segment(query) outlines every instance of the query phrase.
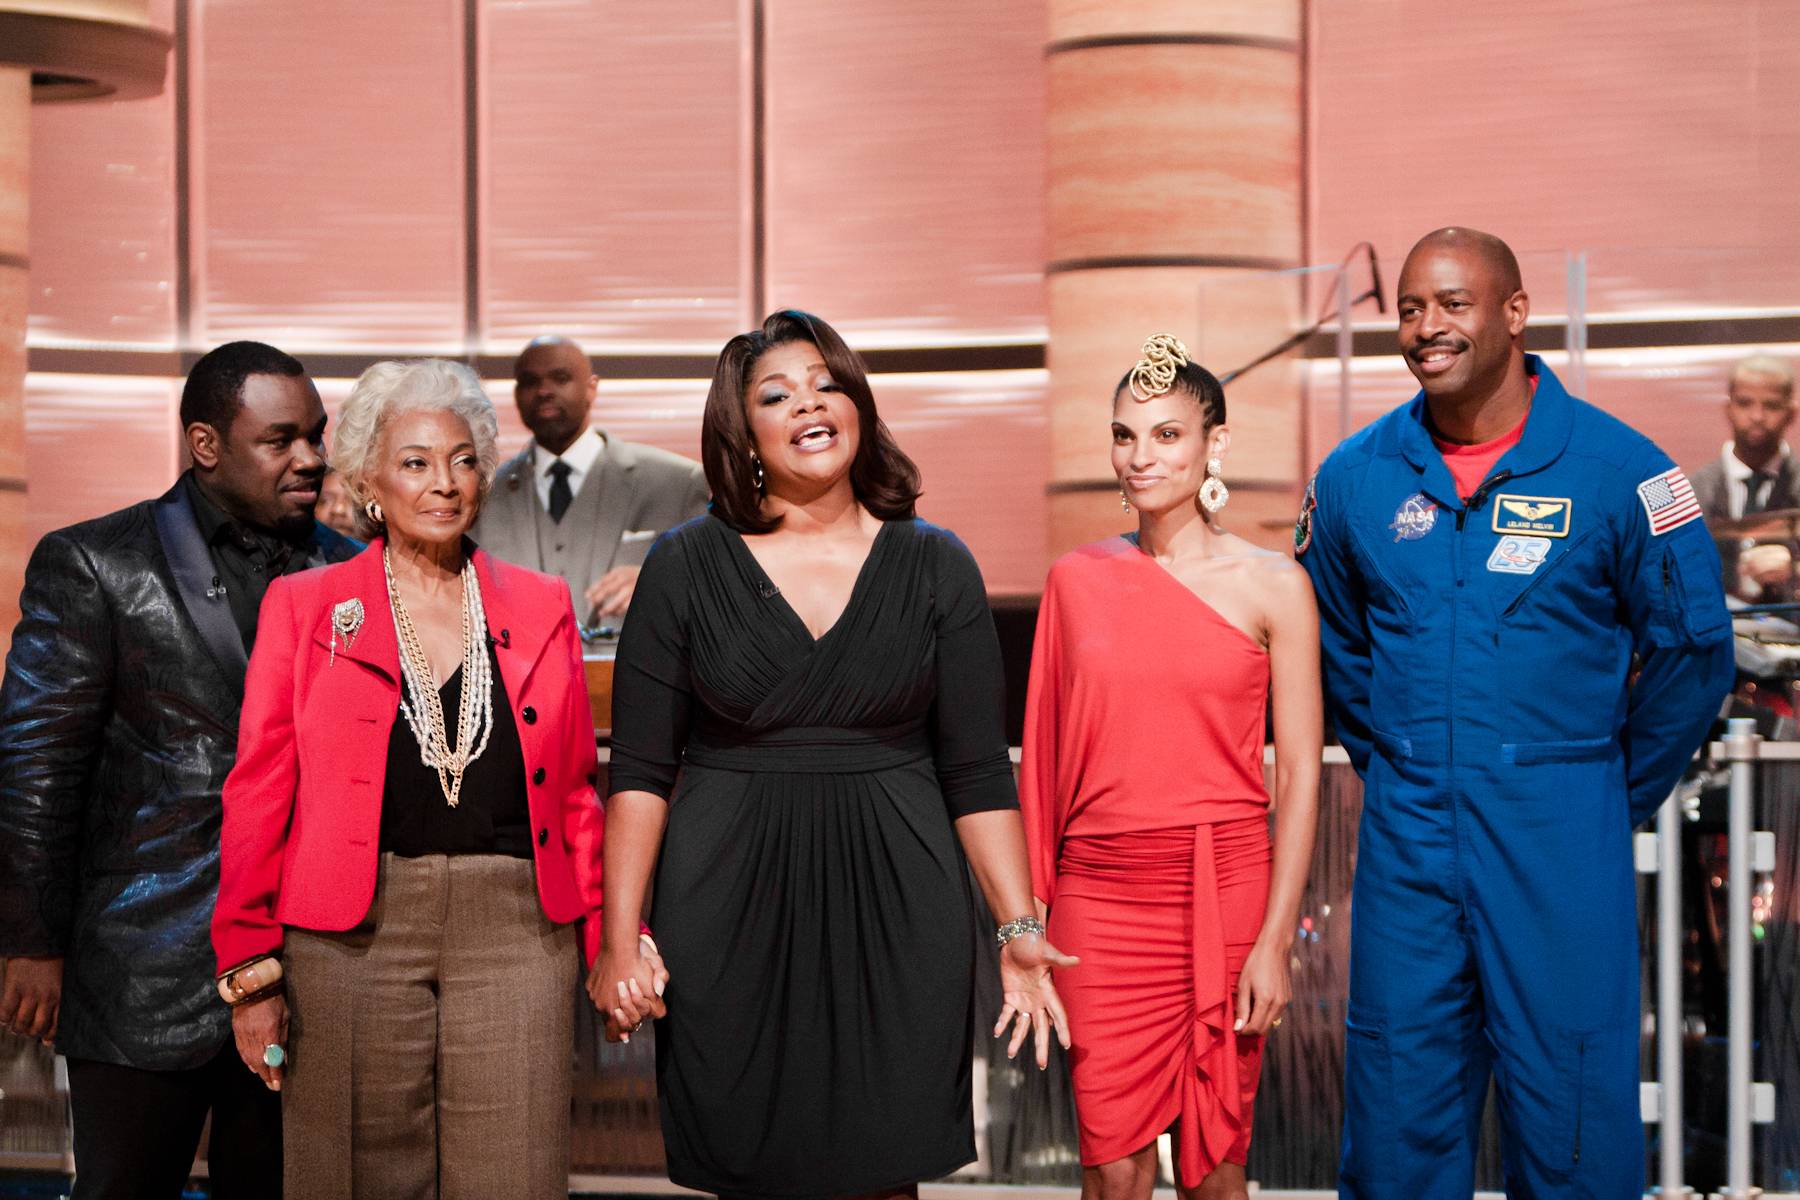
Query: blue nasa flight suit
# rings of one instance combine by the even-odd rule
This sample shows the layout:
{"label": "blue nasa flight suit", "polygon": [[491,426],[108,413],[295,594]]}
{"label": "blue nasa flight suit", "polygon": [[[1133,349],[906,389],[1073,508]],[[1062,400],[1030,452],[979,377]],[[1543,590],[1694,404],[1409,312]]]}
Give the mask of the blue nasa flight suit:
{"label": "blue nasa flight suit", "polygon": [[1497,1083],[1509,1196],[1634,1200],[1642,1195],[1644,1144],[1638,1101],[1639,979],[1631,831],[1661,804],[1720,708],[1734,670],[1717,553],[1670,459],[1643,435],[1570,395],[1534,355],[1526,359],[1539,384],[1522,436],[1465,505],[1428,431],[1422,394],[1340,445],[1316,473],[1296,528],[1296,548],[1316,587],[1328,703],[1341,740],[1366,784],[1354,880],[1341,1197],[1359,1200],[1468,1200],[1489,1073]]}

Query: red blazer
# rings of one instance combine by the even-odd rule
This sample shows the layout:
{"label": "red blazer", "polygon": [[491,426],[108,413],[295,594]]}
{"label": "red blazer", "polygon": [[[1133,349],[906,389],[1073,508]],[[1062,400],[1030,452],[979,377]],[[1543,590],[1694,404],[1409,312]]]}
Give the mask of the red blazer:
{"label": "red blazer", "polygon": [[[379,539],[349,561],[276,579],[264,600],[247,678],[236,762],[224,785],[219,892],[211,935],[220,972],[281,948],[283,925],[330,931],[348,930],[365,918],[374,897],[387,746],[402,688],[397,642]],[[479,549],[473,557],[498,664],[522,743],[539,896],[545,916],[558,923],[585,917],[583,948],[591,962],[600,937],[602,810],[597,798],[595,737],[569,591],[563,580],[499,561]],[[331,649],[333,608],[351,597],[361,600],[365,616],[353,639],[336,638],[335,660]]]}

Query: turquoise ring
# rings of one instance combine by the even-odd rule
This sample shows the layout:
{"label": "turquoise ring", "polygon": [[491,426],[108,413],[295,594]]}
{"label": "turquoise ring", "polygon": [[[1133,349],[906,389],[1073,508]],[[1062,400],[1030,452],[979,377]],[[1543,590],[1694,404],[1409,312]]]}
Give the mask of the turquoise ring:
{"label": "turquoise ring", "polygon": [[285,1061],[285,1051],[280,1044],[272,1043],[265,1046],[262,1057],[264,1064],[271,1068],[281,1068]]}

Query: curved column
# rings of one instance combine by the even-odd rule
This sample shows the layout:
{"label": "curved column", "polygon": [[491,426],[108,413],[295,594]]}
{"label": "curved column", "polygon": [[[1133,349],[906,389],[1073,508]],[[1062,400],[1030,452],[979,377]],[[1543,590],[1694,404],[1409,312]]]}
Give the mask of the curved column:
{"label": "curved column", "polygon": [[0,655],[9,647],[29,547],[25,531],[28,477],[25,455],[24,404],[29,263],[28,230],[30,105],[35,102],[103,97],[121,99],[156,94],[162,87],[172,37],[151,25],[147,0],[0,0]]}
{"label": "curved column", "polygon": [[[1297,326],[1301,285],[1268,278],[1267,272],[1302,265],[1302,0],[1052,0],[1048,54],[1048,287],[1052,446],[1049,522],[1052,553],[1119,530],[1126,523],[1109,463],[1107,429],[1111,391],[1150,332],[1176,332],[1216,374],[1241,365]],[[1274,362],[1227,389],[1228,414],[1235,437],[1226,472],[1233,491],[1227,527],[1270,546],[1284,545],[1302,481],[1302,377],[1296,362]]]}

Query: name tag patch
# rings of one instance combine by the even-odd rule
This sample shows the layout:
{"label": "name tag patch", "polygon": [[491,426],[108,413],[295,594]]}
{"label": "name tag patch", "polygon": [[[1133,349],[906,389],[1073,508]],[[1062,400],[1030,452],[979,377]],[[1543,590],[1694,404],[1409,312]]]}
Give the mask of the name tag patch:
{"label": "name tag patch", "polygon": [[1572,504],[1570,498],[1560,498],[1502,494],[1495,498],[1493,531],[1501,533],[1531,534],[1539,537],[1562,538],[1569,535]]}
{"label": "name tag patch", "polygon": [[1495,572],[1531,575],[1544,563],[1552,545],[1551,538],[1541,536],[1507,535],[1501,537],[1487,563],[1488,570]]}

